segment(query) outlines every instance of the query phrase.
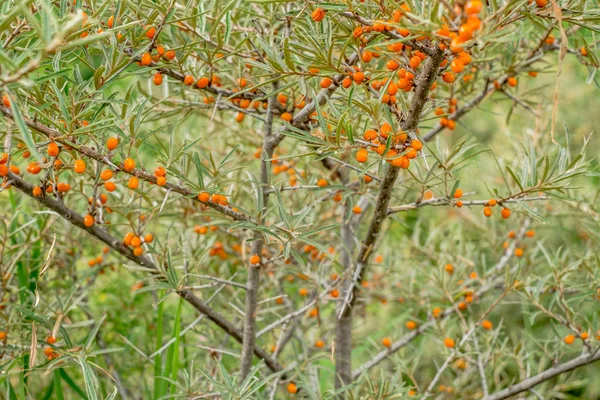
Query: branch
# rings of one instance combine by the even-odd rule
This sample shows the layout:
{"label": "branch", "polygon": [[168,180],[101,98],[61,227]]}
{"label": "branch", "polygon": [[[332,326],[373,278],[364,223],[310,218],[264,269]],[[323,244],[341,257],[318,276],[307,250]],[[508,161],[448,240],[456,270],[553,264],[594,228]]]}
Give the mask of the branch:
{"label": "branch", "polygon": [[519,393],[526,391],[539,384],[561,374],[571,371],[575,369],[595,362],[600,360],[600,349],[596,349],[593,353],[589,353],[583,354],[571,360],[548,369],[539,374],[524,380],[505,389],[483,398],[483,400],[500,400],[505,399]]}
{"label": "branch", "polygon": [[[343,305],[338,315],[338,319],[342,317],[355,303],[360,286],[359,284],[364,275],[364,270],[363,266],[367,265],[372,254],[372,249],[379,235],[383,223],[387,216],[388,205],[392,194],[393,188],[398,176],[400,168],[389,165],[386,173],[382,182],[371,222],[366,236],[362,243],[357,261],[357,279],[352,286],[352,290],[349,290],[345,297]],[[427,101],[431,86],[435,81],[439,72],[439,67],[444,57],[444,51],[438,48],[434,56],[428,58],[421,74],[418,79],[418,82],[407,118],[402,125],[402,130],[414,135],[419,123],[424,106]]]}
{"label": "branch", "polygon": [[[128,247],[120,240],[112,236],[104,229],[96,225],[90,227],[86,227],[82,217],[74,211],[66,207],[63,203],[48,196],[35,197],[32,193],[34,186],[28,183],[20,177],[9,171],[8,177],[14,187],[37,201],[42,205],[54,211],[63,218],[75,226],[83,230],[104,243],[128,259],[143,267],[147,268],[155,274],[160,274],[157,266],[145,255],[139,256],[135,256],[132,250]],[[198,311],[205,315],[219,327],[238,342],[242,344],[242,331],[234,325],[219,313],[210,307],[202,300],[194,295],[193,292],[187,289],[177,289],[176,292],[180,296]],[[256,356],[265,361],[265,364],[274,372],[279,372],[285,369],[263,349],[259,347],[255,346],[253,351]]]}
{"label": "branch", "polygon": [[[456,201],[452,201],[451,199],[441,198],[435,198],[433,199],[419,202],[415,202],[399,206],[391,207],[388,210],[388,215],[420,208],[427,206],[456,206]],[[497,202],[501,207],[503,204],[512,203],[526,202],[535,201],[548,200],[551,198],[547,196],[539,196],[535,197],[513,198],[508,198]],[[490,200],[482,200],[462,201],[462,206],[482,206],[487,204]]]}

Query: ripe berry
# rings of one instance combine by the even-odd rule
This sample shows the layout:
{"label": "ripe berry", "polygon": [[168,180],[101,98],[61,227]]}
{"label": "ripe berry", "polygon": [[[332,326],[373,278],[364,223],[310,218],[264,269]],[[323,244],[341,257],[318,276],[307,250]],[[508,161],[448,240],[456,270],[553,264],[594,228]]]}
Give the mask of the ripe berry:
{"label": "ripe berry", "polygon": [[160,72],[156,72],[153,77],[153,83],[158,86],[159,85],[161,85],[163,80],[162,75]]}
{"label": "ripe berry", "polygon": [[113,171],[109,169],[108,169],[101,171],[100,178],[105,181],[111,179],[113,176]]}
{"label": "ripe berry", "polygon": [[85,161],[81,159],[79,159],[75,161],[74,166],[74,171],[79,174],[81,174],[85,172],[86,166]]}
{"label": "ripe berry", "polygon": [[107,140],[107,146],[108,150],[112,151],[113,150],[117,147],[119,143],[119,139],[114,137],[112,137]]}
{"label": "ripe berry", "polygon": [[151,64],[152,62],[152,56],[149,54],[151,53],[144,53],[141,58],[141,62],[140,60],[141,65],[147,66]]}
{"label": "ripe berry", "polygon": [[250,264],[251,264],[255,265],[260,263],[261,261],[261,257],[255,254],[250,257]]}
{"label": "ripe berry", "polygon": [[324,19],[325,15],[325,10],[322,8],[320,7],[316,9],[311,13],[311,19],[316,22],[320,22]]}
{"label": "ripe berry", "polygon": [[84,224],[86,227],[90,227],[94,225],[94,217],[89,214],[84,217]]}
{"label": "ripe berry", "polygon": [[48,155],[52,157],[56,157],[59,153],[59,149],[58,145],[54,142],[50,142],[48,145],[47,150]]}
{"label": "ripe berry", "polygon": [[359,149],[356,154],[356,159],[359,163],[363,163],[367,161],[368,159],[368,151],[365,149]]}
{"label": "ripe berry", "polygon": [[331,86],[333,82],[331,78],[325,77],[321,80],[320,84],[321,88],[326,89],[330,87]]}
{"label": "ripe berry", "polygon": [[575,336],[571,334],[569,334],[564,338],[564,342],[568,345],[571,345],[575,340]]}
{"label": "ripe berry", "polygon": [[296,384],[295,384],[292,382],[290,382],[287,386],[287,391],[291,394],[296,394],[298,390]]}
{"label": "ripe berry", "polygon": [[155,38],[154,37],[156,33],[156,29],[155,28],[151,26],[148,26],[146,27],[145,36],[149,39]]}
{"label": "ripe berry", "polygon": [[392,343],[392,341],[388,338],[386,337],[382,339],[382,344],[383,346],[388,348],[391,347]]}
{"label": "ripe berry", "polygon": [[493,323],[488,320],[483,320],[481,324],[482,327],[487,330],[491,330],[493,327]]}
{"label": "ripe berry", "polygon": [[133,190],[137,188],[138,187],[139,181],[137,177],[133,176],[129,179],[128,183],[128,187]]}
{"label": "ripe berry", "polygon": [[444,339],[444,343],[446,347],[450,348],[454,348],[455,344],[455,341],[451,338],[447,337]]}
{"label": "ripe berry", "polygon": [[510,217],[511,211],[507,208],[503,208],[501,212],[501,214],[504,219],[508,219]]}

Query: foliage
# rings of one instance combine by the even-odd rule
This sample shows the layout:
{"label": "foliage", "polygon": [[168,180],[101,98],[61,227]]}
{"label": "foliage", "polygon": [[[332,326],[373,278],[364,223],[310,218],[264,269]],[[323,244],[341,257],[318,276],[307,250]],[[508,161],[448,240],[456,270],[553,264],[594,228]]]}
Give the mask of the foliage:
{"label": "foliage", "polygon": [[256,0],[88,1],[8,0],[0,3],[0,144],[0,385],[5,399],[219,398],[236,399],[272,398],[357,399],[427,398],[504,399],[521,392],[533,398],[599,398],[600,390],[592,363],[600,360],[600,284],[597,140],[591,135],[598,122],[597,36],[600,11],[597,0],[298,1]]}

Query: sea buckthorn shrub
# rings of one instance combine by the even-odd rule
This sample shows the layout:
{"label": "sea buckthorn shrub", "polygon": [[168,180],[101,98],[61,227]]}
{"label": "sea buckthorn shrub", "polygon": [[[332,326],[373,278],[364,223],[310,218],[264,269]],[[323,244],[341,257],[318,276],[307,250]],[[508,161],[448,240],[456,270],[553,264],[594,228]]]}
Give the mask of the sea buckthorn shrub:
{"label": "sea buckthorn shrub", "polygon": [[424,399],[587,398],[600,397],[596,370],[600,356],[599,228],[597,142],[592,133],[598,125],[597,28],[599,9],[597,0],[473,0],[225,1],[5,0],[0,5],[0,384],[7,399],[50,398],[236,398],[384,399],[410,397]]}

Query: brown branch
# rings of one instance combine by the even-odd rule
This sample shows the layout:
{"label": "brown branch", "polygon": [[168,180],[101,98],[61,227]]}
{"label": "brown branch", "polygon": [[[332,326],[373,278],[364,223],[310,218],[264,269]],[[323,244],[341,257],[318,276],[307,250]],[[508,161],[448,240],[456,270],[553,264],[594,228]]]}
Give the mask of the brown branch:
{"label": "brown branch", "polygon": [[568,361],[550,368],[532,377],[526,379],[505,389],[485,397],[483,400],[502,400],[528,390],[541,383],[551,379],[559,375],[573,370],[580,367],[596,362],[600,360],[600,349],[596,349],[591,353],[586,353]]}
{"label": "brown branch", "polygon": [[[44,195],[40,197],[35,197],[32,192],[34,187],[19,176],[9,171],[8,177],[12,185],[20,191],[31,197],[45,207],[54,211],[63,218],[75,226],[85,231],[92,236],[98,239],[128,259],[143,267],[149,268],[155,274],[160,274],[157,266],[146,255],[138,256],[134,255],[132,250],[128,247],[120,240],[112,236],[104,229],[96,225],[90,227],[86,227],[82,216],[65,206],[63,202]],[[220,328],[241,344],[243,341],[243,331],[235,326],[222,315],[210,307],[202,300],[194,295],[192,291],[188,289],[177,289],[176,292],[180,296],[199,312],[205,315]],[[265,361],[265,364],[274,372],[284,371],[284,367],[275,360],[263,349],[254,345],[254,354],[259,358]]]}

